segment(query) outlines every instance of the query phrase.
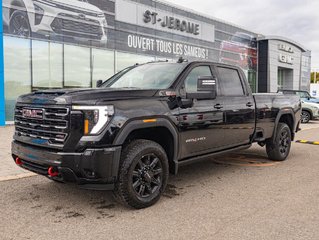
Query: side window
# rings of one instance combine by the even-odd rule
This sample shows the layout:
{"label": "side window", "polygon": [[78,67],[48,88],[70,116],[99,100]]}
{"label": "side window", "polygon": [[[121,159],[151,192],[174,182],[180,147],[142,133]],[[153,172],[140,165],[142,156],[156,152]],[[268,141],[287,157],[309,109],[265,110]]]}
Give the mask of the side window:
{"label": "side window", "polygon": [[234,69],[227,68],[221,67],[217,67],[219,75],[219,81],[221,85],[221,91],[222,95],[227,96],[239,96],[244,95],[244,91],[243,88],[238,71]]}
{"label": "side window", "polygon": [[212,74],[211,70],[209,66],[199,66],[194,68],[193,68],[186,78],[185,81],[185,88],[186,92],[191,93],[197,92],[197,82],[199,77],[202,76],[212,76]]}

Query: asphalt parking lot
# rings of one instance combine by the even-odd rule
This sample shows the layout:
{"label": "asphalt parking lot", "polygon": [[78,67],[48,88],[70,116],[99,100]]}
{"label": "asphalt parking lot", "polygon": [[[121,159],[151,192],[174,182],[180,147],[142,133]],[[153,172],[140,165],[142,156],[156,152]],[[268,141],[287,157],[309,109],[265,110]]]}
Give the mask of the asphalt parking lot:
{"label": "asphalt parking lot", "polygon": [[[293,143],[291,153],[288,160],[284,162],[272,162],[267,160],[265,150],[257,145],[248,150],[183,167],[177,176],[170,176],[169,184],[164,195],[156,205],[147,209],[139,210],[128,209],[116,203],[110,192],[101,192],[82,190],[74,186],[52,182],[44,177],[36,176],[20,179],[0,182],[0,239],[163,239],[302,239],[319,239],[319,145],[299,143]],[[305,130],[297,134],[296,140],[319,141],[319,123],[312,123],[304,126]]]}

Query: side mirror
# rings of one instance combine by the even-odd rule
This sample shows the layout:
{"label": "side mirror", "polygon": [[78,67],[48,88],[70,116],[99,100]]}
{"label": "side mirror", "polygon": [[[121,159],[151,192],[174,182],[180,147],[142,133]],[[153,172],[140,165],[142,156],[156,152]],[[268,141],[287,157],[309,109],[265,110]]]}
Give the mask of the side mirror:
{"label": "side mirror", "polygon": [[96,87],[98,88],[99,87],[103,84],[103,80],[98,80],[96,83]]}
{"label": "side mirror", "polygon": [[192,107],[194,102],[193,103],[193,99],[179,99],[178,104],[180,108],[185,109],[190,108]]}
{"label": "side mirror", "polygon": [[216,78],[212,76],[201,76],[198,78],[197,85],[197,92],[195,93],[188,93],[186,94],[188,99],[190,98],[193,99],[215,99],[216,97]]}

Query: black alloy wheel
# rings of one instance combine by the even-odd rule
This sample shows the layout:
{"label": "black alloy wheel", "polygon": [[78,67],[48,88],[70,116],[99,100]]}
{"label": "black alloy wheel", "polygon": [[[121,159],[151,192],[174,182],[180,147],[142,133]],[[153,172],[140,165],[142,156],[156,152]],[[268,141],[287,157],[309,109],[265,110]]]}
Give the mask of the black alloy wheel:
{"label": "black alloy wheel", "polygon": [[288,156],[290,151],[291,145],[291,141],[292,137],[290,128],[289,127],[286,123],[280,123],[282,122],[278,123],[276,134],[270,139],[269,138],[266,142],[266,149],[269,159],[277,161],[281,161],[285,160]]}
{"label": "black alloy wheel", "polygon": [[30,37],[31,33],[31,30],[27,13],[26,11],[15,10],[17,11],[14,11],[10,18],[9,29],[10,33],[21,37],[26,37],[24,38]]}
{"label": "black alloy wheel", "polygon": [[153,141],[141,139],[137,139],[132,141],[124,147],[122,152],[119,172],[114,191],[115,198],[122,204],[138,209],[149,207],[157,202],[164,191],[167,183],[169,173],[168,160],[165,150],[157,143]]}
{"label": "black alloy wheel", "polygon": [[140,198],[147,198],[154,194],[161,186],[162,182],[163,175],[163,171],[161,163],[158,157],[154,154],[148,154],[141,157],[141,158],[137,163],[133,171],[132,178],[132,186],[136,193]]}
{"label": "black alloy wheel", "polygon": [[288,130],[286,128],[284,129],[280,132],[279,141],[279,152],[284,156],[286,155],[290,147],[291,138],[290,135],[290,130],[288,133]]}

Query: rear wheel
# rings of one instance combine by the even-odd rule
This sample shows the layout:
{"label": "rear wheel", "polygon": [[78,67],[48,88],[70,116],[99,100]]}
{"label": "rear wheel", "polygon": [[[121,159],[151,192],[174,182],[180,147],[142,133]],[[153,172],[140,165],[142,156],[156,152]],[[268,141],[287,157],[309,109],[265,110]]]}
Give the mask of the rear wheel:
{"label": "rear wheel", "polygon": [[291,131],[288,125],[284,123],[278,123],[276,135],[271,139],[267,140],[266,145],[266,149],[269,159],[277,161],[284,161],[288,156],[290,151],[291,145]]}
{"label": "rear wheel", "polygon": [[303,123],[307,123],[311,120],[311,116],[309,112],[304,110],[303,109],[301,116],[301,122]]}
{"label": "rear wheel", "polygon": [[122,203],[131,207],[139,209],[151,206],[158,201],[167,184],[168,176],[168,160],[165,152],[160,145],[152,141],[139,139],[141,140],[134,140],[124,148],[121,158],[121,165],[118,179],[114,193],[116,198]]}

